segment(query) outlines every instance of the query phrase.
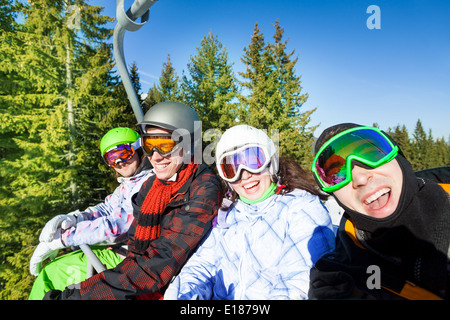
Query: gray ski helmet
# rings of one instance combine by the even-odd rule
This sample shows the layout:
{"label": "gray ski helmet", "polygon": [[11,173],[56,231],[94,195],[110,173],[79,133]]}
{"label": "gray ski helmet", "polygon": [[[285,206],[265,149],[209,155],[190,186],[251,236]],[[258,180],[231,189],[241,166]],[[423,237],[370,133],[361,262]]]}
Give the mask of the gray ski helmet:
{"label": "gray ski helmet", "polygon": [[173,131],[177,129],[186,129],[192,136],[194,133],[194,121],[201,121],[194,109],[182,103],[178,102],[165,101],[157,104],[150,108],[145,114],[142,120],[138,125],[141,132],[145,133],[147,126],[157,127]]}
{"label": "gray ski helmet", "polygon": [[[184,151],[183,155],[185,164],[191,161],[191,156],[197,157],[200,155],[201,159],[201,129],[201,122],[197,114],[194,109],[182,103],[178,102],[165,101],[155,105],[148,110],[139,124],[138,122],[138,128],[141,133],[141,144],[144,145],[143,137],[144,137],[149,127],[155,127],[173,131],[172,137]],[[199,122],[196,126],[195,122]]]}

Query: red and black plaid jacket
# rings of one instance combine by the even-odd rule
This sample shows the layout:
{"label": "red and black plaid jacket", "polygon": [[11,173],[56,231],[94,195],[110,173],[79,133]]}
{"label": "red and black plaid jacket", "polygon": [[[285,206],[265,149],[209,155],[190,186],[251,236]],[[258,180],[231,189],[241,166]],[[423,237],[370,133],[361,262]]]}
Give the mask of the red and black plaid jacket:
{"label": "red and black plaid jacket", "polygon": [[[139,253],[134,250],[133,240],[137,221],[136,218],[128,232],[130,238],[127,256],[116,268],[107,270],[88,279],[80,284],[79,293],[82,299],[104,300],[109,299],[133,299],[141,295],[148,295],[162,290],[168,285],[173,276],[177,274],[200,242],[210,229],[212,221],[222,200],[222,186],[217,176],[212,173],[206,165],[201,164],[189,181],[182,186],[175,197],[169,204],[163,214],[161,225],[161,233],[159,237],[151,242],[147,250],[143,253]],[[153,183],[155,176],[146,181],[137,195],[133,198],[134,216],[137,217],[145,198]],[[72,291],[69,298],[66,292],[61,295],[67,299],[79,298],[78,293]]]}

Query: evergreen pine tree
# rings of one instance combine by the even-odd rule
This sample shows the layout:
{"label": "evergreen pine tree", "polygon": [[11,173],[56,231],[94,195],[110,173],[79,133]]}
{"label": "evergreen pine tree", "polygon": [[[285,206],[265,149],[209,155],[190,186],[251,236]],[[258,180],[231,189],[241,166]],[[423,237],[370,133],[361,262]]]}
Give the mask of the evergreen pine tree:
{"label": "evergreen pine tree", "polygon": [[393,129],[389,128],[387,132],[392,139],[394,139],[405,156],[411,163],[413,169],[417,171],[430,168],[450,165],[450,146],[446,143],[444,138],[438,139],[433,138],[431,128],[427,135],[426,133],[419,118],[417,122],[413,135],[413,139],[410,139],[405,125],[398,125]]}
{"label": "evergreen pine tree", "polygon": [[179,78],[177,75],[170,59],[170,55],[168,55],[167,60],[163,65],[161,76],[159,80],[159,90],[161,94],[160,102],[168,100],[171,101],[178,101],[180,95],[178,86]]}
{"label": "evergreen pine tree", "polygon": [[255,127],[266,129],[271,126],[269,114],[267,97],[272,95],[270,77],[272,71],[268,62],[268,53],[263,34],[261,32],[256,22],[251,39],[251,41],[248,47],[244,48],[244,54],[240,61],[246,66],[245,72],[238,72],[243,79],[240,83],[244,92],[238,97],[242,104],[239,110],[239,121]]}
{"label": "evergreen pine tree", "polygon": [[435,150],[436,158],[435,162],[436,161],[433,165],[433,167],[448,166],[450,166],[450,145],[445,142],[444,138],[438,138],[435,143],[436,152]]}
{"label": "evergreen pine tree", "polygon": [[308,127],[311,115],[317,109],[301,112],[300,108],[306,102],[308,95],[302,93],[301,76],[296,75],[295,67],[299,58],[291,59],[295,51],[294,49],[291,53],[286,53],[287,40],[283,42],[282,40],[284,29],[280,27],[278,19],[275,25],[274,43],[269,45],[270,55],[272,59],[276,77],[276,93],[269,102],[271,106],[276,106],[275,110],[279,108],[279,112],[275,112],[273,127],[280,129],[280,154],[289,157],[296,159],[305,167],[309,168],[312,161],[312,152],[313,133],[316,127]]}
{"label": "evergreen pine tree", "polygon": [[[88,5],[79,0],[62,1],[36,0],[28,3],[16,2],[16,11],[23,15],[22,23],[13,22],[14,34],[6,30],[0,51],[8,58],[0,66],[1,81],[10,82],[9,88],[2,91],[0,103],[2,114],[0,137],[9,150],[9,156],[0,159],[1,193],[8,196],[0,200],[0,242],[9,249],[2,252],[0,272],[1,290],[0,297],[4,299],[17,299],[26,298],[33,279],[29,273],[29,259],[38,241],[38,235],[44,223],[54,215],[68,212],[87,202],[80,198],[92,194],[86,190],[94,190],[95,176],[91,174],[89,179],[80,174],[82,168],[89,165],[82,151],[86,141],[96,141],[96,148],[88,151],[97,154],[99,137],[90,130],[93,126],[77,126],[84,114],[86,120],[95,121],[87,115],[89,110],[99,106],[106,106],[108,89],[104,80],[97,77],[95,70],[104,70],[103,75],[108,78],[109,66],[104,64],[111,51],[100,44],[111,35],[111,30],[102,27],[110,18],[99,14],[101,8]],[[95,88],[99,91],[89,99],[86,95]],[[99,170],[92,168],[88,173]]]}
{"label": "evergreen pine tree", "polygon": [[256,23],[249,47],[244,49],[244,56],[241,61],[246,65],[246,71],[239,74],[243,77],[242,87],[249,89],[248,96],[240,96],[244,106],[240,115],[240,120],[244,123],[263,129],[267,129],[269,135],[278,131],[279,137],[271,137],[279,143],[279,155],[295,159],[305,167],[309,167],[312,160],[312,148],[314,127],[308,127],[311,115],[316,110],[301,112],[300,109],[307,99],[307,94],[303,94],[300,77],[296,75],[295,66],[299,58],[292,59],[294,52],[286,53],[287,41],[282,41],[284,30],[276,20],[275,26],[274,43],[266,44],[263,36]]}
{"label": "evergreen pine tree", "polygon": [[430,145],[430,140],[425,131],[419,118],[418,120],[413,134],[412,150],[411,159],[411,163],[414,170],[420,170],[425,169],[430,167],[430,157],[432,153],[432,145]]}
{"label": "evergreen pine tree", "polygon": [[399,124],[393,129],[389,128],[387,132],[398,145],[407,159],[410,160],[411,158],[412,147],[408,132],[405,125],[404,124],[401,128]]}
{"label": "evergreen pine tree", "polygon": [[167,56],[167,62],[163,63],[163,66],[161,74],[158,85],[154,85],[149,91],[145,101],[146,110],[157,103],[165,101],[181,101],[180,94],[179,86],[178,85],[179,81],[179,77],[178,77],[170,59],[170,55]]}
{"label": "evergreen pine tree", "polygon": [[426,161],[423,165],[427,168],[431,168],[435,166],[439,161],[438,159],[437,148],[435,140],[432,134],[432,130],[430,128],[428,132],[427,139],[428,153],[426,157]]}
{"label": "evergreen pine tree", "polygon": [[228,55],[226,50],[216,37],[211,32],[203,38],[195,56],[191,56],[190,61],[187,66],[190,77],[183,76],[180,90],[183,100],[186,104],[195,108],[202,123],[202,130],[205,131],[212,128],[222,131],[235,124],[235,120],[237,116],[235,103],[234,99],[237,95],[238,90],[234,74],[232,70],[232,66],[228,61]]}

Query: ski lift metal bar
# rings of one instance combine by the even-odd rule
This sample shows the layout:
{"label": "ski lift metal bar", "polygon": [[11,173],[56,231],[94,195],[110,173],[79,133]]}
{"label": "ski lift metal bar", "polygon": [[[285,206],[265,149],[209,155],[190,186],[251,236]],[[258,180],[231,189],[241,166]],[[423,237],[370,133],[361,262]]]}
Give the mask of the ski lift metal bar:
{"label": "ski lift metal bar", "polygon": [[93,252],[89,246],[85,244],[81,244],[79,247],[83,252],[86,256],[88,260],[88,266],[87,275],[88,279],[92,275],[90,271],[90,265],[94,268],[97,273],[100,273],[106,270],[106,268],[99,259]]}
{"label": "ski lift metal bar", "polygon": [[[157,0],[135,0],[128,11],[125,12],[124,5],[124,0],[117,0],[116,12],[117,20],[117,24],[114,30],[113,39],[113,46],[116,63],[117,68],[119,72],[129,100],[136,118],[139,123],[142,120],[144,115],[137,95],[133,87],[129,73],[125,61],[123,46],[124,35],[126,31],[136,31],[144,25],[148,21],[150,8]],[[139,18],[142,18],[140,23],[134,22]]]}

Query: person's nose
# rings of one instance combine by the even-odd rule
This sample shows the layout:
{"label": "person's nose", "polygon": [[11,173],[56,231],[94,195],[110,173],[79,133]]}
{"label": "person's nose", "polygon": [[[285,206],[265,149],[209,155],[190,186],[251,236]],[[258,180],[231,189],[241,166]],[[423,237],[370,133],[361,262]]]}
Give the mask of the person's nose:
{"label": "person's nose", "polygon": [[361,167],[357,165],[355,165],[351,171],[352,175],[352,183],[354,188],[362,187],[363,186],[367,185],[367,184],[372,177],[373,176],[372,171]]}
{"label": "person's nose", "polygon": [[157,162],[162,160],[163,159],[165,158],[163,157],[155,150],[154,149],[152,156],[148,158],[150,159],[148,160],[153,160]]}
{"label": "person's nose", "polygon": [[244,169],[243,171],[242,169],[241,180],[246,180],[250,178],[251,176],[252,178],[252,174],[246,170]]}

